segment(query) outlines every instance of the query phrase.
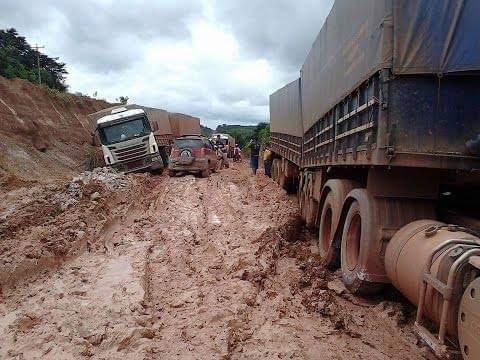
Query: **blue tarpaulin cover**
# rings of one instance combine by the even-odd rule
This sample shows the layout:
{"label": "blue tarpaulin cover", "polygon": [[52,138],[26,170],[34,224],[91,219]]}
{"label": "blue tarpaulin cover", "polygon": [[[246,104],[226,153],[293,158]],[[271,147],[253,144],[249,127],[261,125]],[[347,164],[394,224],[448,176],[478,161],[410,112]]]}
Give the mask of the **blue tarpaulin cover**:
{"label": "blue tarpaulin cover", "polygon": [[313,45],[301,70],[302,116],[306,131],[332,107],[375,72],[383,68],[391,68],[395,74],[446,74],[455,72],[480,70],[480,0],[336,0],[334,5]]}

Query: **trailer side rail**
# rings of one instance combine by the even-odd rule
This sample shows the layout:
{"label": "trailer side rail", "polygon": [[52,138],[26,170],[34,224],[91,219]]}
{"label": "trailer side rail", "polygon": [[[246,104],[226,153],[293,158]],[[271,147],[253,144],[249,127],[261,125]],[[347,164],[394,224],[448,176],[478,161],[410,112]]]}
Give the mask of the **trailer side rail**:
{"label": "trailer side rail", "polygon": [[304,134],[304,155],[301,166],[308,167],[335,164],[339,158],[351,153],[355,159],[357,151],[372,151],[376,146],[376,142],[379,112],[380,74],[376,73],[352,92],[323,116]]}

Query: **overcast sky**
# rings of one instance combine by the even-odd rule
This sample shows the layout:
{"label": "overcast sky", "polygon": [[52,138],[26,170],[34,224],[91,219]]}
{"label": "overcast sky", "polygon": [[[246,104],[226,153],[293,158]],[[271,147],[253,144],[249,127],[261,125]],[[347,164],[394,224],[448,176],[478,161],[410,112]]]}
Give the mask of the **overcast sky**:
{"label": "overcast sky", "polygon": [[268,97],[271,92],[298,77],[301,65],[333,4],[333,0],[150,0],[1,0],[0,28],[15,27],[31,44],[38,43],[45,46],[44,52],[65,62],[69,73],[67,81],[71,91],[92,95],[96,90],[98,97],[113,101],[120,95],[129,96],[130,102],[200,116],[203,124],[214,127],[220,124],[252,124],[268,120]]}

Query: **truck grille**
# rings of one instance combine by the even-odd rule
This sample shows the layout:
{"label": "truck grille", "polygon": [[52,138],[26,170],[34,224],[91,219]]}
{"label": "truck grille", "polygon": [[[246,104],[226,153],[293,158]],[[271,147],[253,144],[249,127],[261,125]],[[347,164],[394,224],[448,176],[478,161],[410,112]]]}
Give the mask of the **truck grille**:
{"label": "truck grille", "polygon": [[119,149],[112,150],[117,161],[125,162],[141,158],[148,154],[148,144],[142,143]]}

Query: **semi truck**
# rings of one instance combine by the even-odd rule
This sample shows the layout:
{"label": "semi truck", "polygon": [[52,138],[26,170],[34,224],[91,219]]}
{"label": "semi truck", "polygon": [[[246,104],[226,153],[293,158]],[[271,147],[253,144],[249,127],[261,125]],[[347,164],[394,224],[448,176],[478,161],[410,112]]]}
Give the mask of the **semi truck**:
{"label": "semi truck", "polygon": [[89,115],[92,137],[92,144],[101,146],[105,164],[125,173],[143,170],[150,170],[156,172],[160,172],[168,166],[168,160],[172,141],[180,136],[200,133],[200,119],[192,116],[176,113],[170,113],[165,110],[132,104],[127,105],[119,105],[104,109]]}
{"label": "semi truck", "polygon": [[414,329],[438,356],[460,355],[465,359],[480,359],[480,222],[478,208],[480,197],[480,43],[478,39],[480,2],[473,0],[387,0],[336,0],[300,71],[300,77],[274,93],[270,97],[271,148],[274,155],[272,177],[284,189],[297,192],[302,216],[307,227],[317,230],[319,251],[326,265],[331,268],[340,268],[345,285],[352,293],[365,294],[378,292],[390,283],[418,308]]}
{"label": "semi truck", "polygon": [[117,106],[89,115],[92,131],[92,145],[101,147],[105,164],[125,173],[143,170],[149,170],[153,172],[161,172],[165,168],[154,134],[155,127],[150,119],[155,119],[155,112],[148,111],[136,106]]}

